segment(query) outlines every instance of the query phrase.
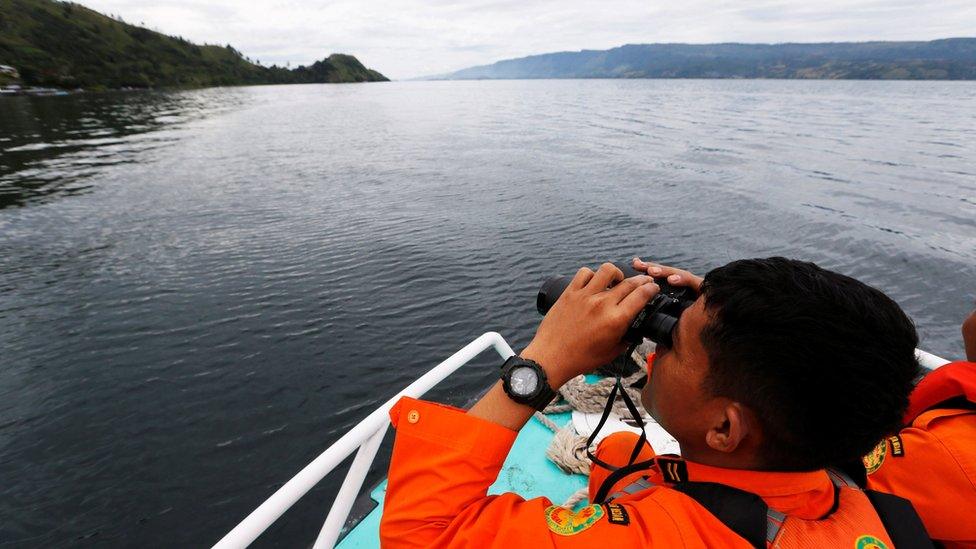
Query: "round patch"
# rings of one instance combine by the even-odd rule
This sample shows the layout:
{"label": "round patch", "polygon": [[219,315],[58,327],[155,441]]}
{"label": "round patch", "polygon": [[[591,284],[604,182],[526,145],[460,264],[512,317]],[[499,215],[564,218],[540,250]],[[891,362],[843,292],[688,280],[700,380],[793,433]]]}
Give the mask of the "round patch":
{"label": "round patch", "polygon": [[862,535],[855,540],[855,549],[888,549],[887,545],[877,537],[869,535]]}
{"label": "round patch", "polygon": [[577,511],[570,510],[560,506],[550,506],[545,511],[547,526],[553,532],[559,535],[568,536],[577,534],[589,528],[604,516],[604,511],[600,505],[593,504],[582,508]]}
{"label": "round patch", "polygon": [[862,459],[867,474],[871,474],[880,468],[885,458],[887,451],[887,440],[882,440],[869,454],[865,455]]}

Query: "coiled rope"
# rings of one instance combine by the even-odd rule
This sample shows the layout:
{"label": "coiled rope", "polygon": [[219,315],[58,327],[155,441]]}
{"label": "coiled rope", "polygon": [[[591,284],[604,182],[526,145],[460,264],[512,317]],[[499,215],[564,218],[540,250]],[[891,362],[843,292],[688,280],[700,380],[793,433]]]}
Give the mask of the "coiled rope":
{"label": "coiled rope", "polygon": [[[563,471],[569,474],[589,475],[591,461],[587,455],[587,437],[577,433],[571,421],[561,428],[545,414],[569,412],[575,410],[586,413],[601,413],[617,380],[612,377],[605,377],[594,383],[587,383],[584,375],[580,375],[566,383],[559,391],[560,397],[542,411],[534,414],[537,420],[555,433],[546,451],[546,456]],[[632,352],[630,357],[639,367],[637,372],[621,379],[625,390],[634,402],[640,402],[640,389],[630,387],[646,373],[646,356],[654,350],[654,344],[646,340]],[[588,488],[583,488],[572,494],[561,506],[571,509],[588,497]],[[619,395],[613,405],[613,412],[619,417],[629,417],[627,409]]]}

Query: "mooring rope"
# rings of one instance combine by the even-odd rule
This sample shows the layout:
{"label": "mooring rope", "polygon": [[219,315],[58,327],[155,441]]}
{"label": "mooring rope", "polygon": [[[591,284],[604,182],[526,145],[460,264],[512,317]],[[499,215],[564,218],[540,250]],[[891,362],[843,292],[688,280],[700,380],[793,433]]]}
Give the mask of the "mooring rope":
{"label": "mooring rope", "polygon": [[[604,378],[592,384],[586,383],[585,376],[581,375],[569,381],[559,391],[560,398],[541,412],[536,412],[535,417],[555,434],[546,451],[547,457],[563,471],[570,474],[579,474],[588,476],[592,462],[587,455],[587,437],[577,433],[571,421],[561,428],[546,415],[576,410],[586,413],[603,412],[608,397],[616,382],[615,378]],[[623,386],[633,401],[639,402],[640,390],[630,386],[646,373],[646,357],[654,348],[653,343],[647,341],[638,346],[630,356],[640,367],[636,373],[621,379]],[[588,490],[584,488],[574,493],[560,505],[570,509],[588,498]],[[618,417],[628,417],[627,407],[618,396],[613,405],[613,410]]]}

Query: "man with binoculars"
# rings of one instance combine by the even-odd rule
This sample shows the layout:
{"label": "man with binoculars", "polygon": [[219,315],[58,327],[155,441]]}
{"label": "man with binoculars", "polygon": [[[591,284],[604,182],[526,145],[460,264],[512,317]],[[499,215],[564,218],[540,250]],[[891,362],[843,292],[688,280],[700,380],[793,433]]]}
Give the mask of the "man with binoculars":
{"label": "man with binoculars", "polygon": [[[404,397],[390,413],[397,431],[380,533],[384,547],[591,547],[614,544],[621,547],[828,547],[885,548],[927,545],[927,537],[910,505],[901,498],[862,490],[835,466],[859,460],[885,437],[898,432],[919,368],[914,353],[918,340],[913,323],[889,297],[863,283],[809,263],[781,258],[737,260],[698,278],[686,272],[635,260],[634,267],[651,274],[625,278],[621,269],[607,262],[596,271],[581,268],[543,319],[531,344],[506,363],[502,379],[468,411]],[[695,299],[670,311],[676,322],[658,323],[657,350],[648,360],[648,377],[641,396],[645,408],[680,444],[681,456],[658,456],[636,436],[610,435],[597,447],[595,464],[590,479],[591,504],[572,512],[540,497],[528,501],[513,493],[487,496],[520,429],[537,409],[542,409],[565,382],[608,363],[626,349],[625,337],[661,290],[657,281],[690,288]],[[643,470],[626,466],[642,462]]]}

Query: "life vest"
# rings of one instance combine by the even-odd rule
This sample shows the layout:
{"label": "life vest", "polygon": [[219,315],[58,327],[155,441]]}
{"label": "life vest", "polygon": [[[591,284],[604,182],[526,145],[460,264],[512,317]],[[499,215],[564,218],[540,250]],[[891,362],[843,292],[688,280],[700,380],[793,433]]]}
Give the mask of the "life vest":
{"label": "life vest", "polygon": [[959,361],[947,364],[938,368],[926,376],[920,381],[911,394],[909,407],[904,417],[904,424],[909,425],[924,412],[936,408],[943,408],[945,404],[955,401],[964,400],[970,404],[976,404],[976,363]]}
{"label": "life vest", "polygon": [[[859,549],[933,548],[932,544],[918,516],[907,500],[887,494],[862,489],[841,471],[827,470],[835,489],[835,503],[828,514],[814,521],[786,515],[769,507],[758,495],[718,483],[689,481],[681,475],[680,458],[660,456],[654,459],[667,482],[666,486],[689,496],[713,515],[732,531],[758,549],[787,549],[833,547],[852,547]],[[607,497],[606,502],[656,486],[646,478],[641,478]]]}

